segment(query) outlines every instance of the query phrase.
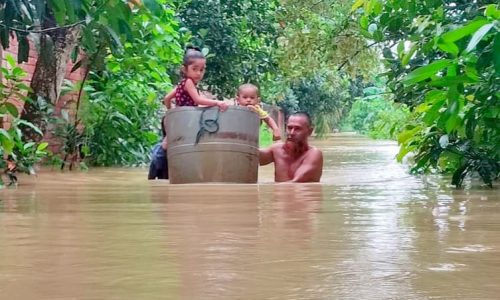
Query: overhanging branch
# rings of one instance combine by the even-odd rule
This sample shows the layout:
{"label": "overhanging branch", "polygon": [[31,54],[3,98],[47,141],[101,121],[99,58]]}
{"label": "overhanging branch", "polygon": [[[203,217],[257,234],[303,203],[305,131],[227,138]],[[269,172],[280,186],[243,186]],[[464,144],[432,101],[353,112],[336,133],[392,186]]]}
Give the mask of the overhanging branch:
{"label": "overhanging branch", "polygon": [[358,55],[363,51],[379,43],[380,42],[374,42],[362,48],[357,50],[352,56],[347,59],[338,67],[337,71],[339,71],[352,59]]}
{"label": "overhanging branch", "polygon": [[23,29],[8,26],[4,24],[0,23],[0,27],[2,27],[6,28],[10,31],[12,31],[24,33],[28,34],[31,33],[44,33],[62,29],[67,29],[75,27],[82,24],[87,23],[85,22],[87,21],[83,20],[81,21],[63,26],[58,26],[39,30]]}

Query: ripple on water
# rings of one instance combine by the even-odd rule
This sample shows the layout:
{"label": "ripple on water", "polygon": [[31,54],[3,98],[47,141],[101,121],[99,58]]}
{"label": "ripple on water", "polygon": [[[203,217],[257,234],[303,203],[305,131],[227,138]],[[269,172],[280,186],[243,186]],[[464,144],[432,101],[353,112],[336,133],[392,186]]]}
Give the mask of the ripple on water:
{"label": "ripple on water", "polygon": [[455,263],[438,263],[440,264],[436,264],[429,267],[427,269],[431,271],[442,272],[451,272],[463,270],[466,266],[465,264]]}
{"label": "ripple on water", "polygon": [[445,251],[448,253],[476,253],[490,251],[494,248],[490,247],[489,247],[479,244],[475,244],[473,245],[469,245],[462,247],[450,247]]}

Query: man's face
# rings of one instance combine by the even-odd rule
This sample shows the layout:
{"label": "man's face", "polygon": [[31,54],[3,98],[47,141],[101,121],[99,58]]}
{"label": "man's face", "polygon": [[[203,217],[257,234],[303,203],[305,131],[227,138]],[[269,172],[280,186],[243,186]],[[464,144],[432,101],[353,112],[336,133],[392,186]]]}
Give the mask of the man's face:
{"label": "man's face", "polygon": [[309,125],[306,117],[301,115],[294,115],[289,117],[287,124],[287,141],[292,142],[299,144],[306,142],[309,136],[312,134],[313,128]]}

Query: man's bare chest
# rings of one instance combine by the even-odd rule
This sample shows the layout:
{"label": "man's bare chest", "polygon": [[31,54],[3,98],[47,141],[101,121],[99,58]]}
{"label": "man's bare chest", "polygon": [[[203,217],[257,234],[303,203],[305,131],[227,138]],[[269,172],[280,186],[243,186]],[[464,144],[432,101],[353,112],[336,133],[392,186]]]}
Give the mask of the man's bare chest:
{"label": "man's bare chest", "polygon": [[299,156],[293,156],[289,155],[283,151],[279,157],[279,159],[275,159],[275,166],[278,171],[278,169],[282,172],[286,172],[290,178],[294,177],[294,175],[303,163],[305,157],[305,153]]}

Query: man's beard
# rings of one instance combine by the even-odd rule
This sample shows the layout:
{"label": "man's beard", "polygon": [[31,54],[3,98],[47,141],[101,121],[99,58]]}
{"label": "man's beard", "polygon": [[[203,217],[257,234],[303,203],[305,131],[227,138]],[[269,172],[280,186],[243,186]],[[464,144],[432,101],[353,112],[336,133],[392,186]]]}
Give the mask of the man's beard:
{"label": "man's beard", "polygon": [[303,153],[307,151],[308,147],[306,143],[301,141],[297,142],[289,139],[288,138],[283,146],[285,152],[293,157],[298,157],[302,155]]}

